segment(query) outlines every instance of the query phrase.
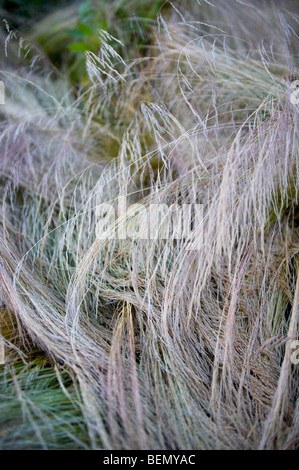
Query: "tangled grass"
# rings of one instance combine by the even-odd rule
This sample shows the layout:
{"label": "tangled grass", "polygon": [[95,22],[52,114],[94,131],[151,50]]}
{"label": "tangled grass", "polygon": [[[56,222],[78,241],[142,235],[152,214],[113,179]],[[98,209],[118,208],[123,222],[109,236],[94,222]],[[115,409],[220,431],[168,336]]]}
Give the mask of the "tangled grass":
{"label": "tangled grass", "polygon": [[[85,52],[89,83],[78,87],[51,66],[43,55],[11,29],[3,37],[4,58],[0,73],[6,89],[6,104],[1,106],[0,167],[1,219],[0,259],[2,340],[5,345],[5,364],[1,366],[0,443],[2,448],[212,449],[296,449],[299,443],[298,365],[291,363],[292,340],[298,339],[299,268],[298,197],[299,184],[298,107],[290,99],[298,62],[298,17],[292,1],[287,9],[279,11],[277,3],[228,1],[215,3],[191,2],[186,14],[179,2],[170,6],[164,18],[162,7],[152,28],[152,44],[134,59],[126,60],[126,46],[102,29],[99,33],[99,53]],[[120,195],[130,203],[203,204],[203,220],[193,228],[192,241],[198,249],[189,251],[186,240],[119,240],[111,237],[112,225],[103,239],[96,238],[98,204],[116,204]],[[129,218],[115,221],[118,227],[129,225]]]}

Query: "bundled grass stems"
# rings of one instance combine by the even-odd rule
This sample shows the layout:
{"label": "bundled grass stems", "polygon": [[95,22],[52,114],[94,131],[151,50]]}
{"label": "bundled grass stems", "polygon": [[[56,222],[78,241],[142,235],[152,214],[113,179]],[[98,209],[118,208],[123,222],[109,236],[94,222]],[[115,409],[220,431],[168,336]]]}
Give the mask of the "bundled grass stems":
{"label": "bundled grass stems", "polygon": [[[292,1],[279,11],[278,3],[224,1],[170,3],[164,16],[162,7],[151,27],[152,44],[142,53],[126,53],[126,44],[103,29],[99,31],[99,52],[85,52],[89,82],[75,88],[67,76],[52,68],[40,51],[9,28],[3,39],[3,58],[0,78],[5,84],[6,104],[1,106],[0,229],[1,329],[5,350],[5,363],[1,367],[0,446],[6,448],[211,449],[294,449],[299,447],[298,365],[291,362],[292,340],[298,339],[299,270],[298,192],[299,188],[298,107],[291,98],[298,62],[298,18]],[[97,237],[97,207],[106,202],[116,207],[120,196],[125,197],[128,204],[202,204],[203,218],[192,230],[193,250],[189,250],[187,239],[118,239],[111,234],[133,223],[130,214],[111,223],[104,238]]]}

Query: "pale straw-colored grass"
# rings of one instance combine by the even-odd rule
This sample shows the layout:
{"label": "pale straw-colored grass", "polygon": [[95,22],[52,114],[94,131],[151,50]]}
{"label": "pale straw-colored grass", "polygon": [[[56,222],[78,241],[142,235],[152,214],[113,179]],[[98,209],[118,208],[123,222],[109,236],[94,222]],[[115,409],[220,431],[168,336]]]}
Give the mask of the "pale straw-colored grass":
{"label": "pale straw-colored grass", "polygon": [[[9,101],[1,110],[1,256],[0,273],[4,306],[16,322],[19,338],[29,337],[65,373],[71,373],[79,404],[88,433],[77,440],[91,448],[208,449],[292,449],[299,446],[298,366],[291,363],[291,340],[298,338],[298,265],[299,235],[297,230],[299,175],[298,132],[298,110],[290,100],[289,73],[295,74],[298,61],[298,16],[262,2],[258,10],[231,0],[212,6],[194,1],[186,14],[174,4],[164,19],[162,8],[147,56],[126,62],[126,44],[121,55],[111,47],[115,39],[100,31],[102,47],[98,55],[86,54],[91,86],[76,93],[40,59],[33,67],[16,68],[15,61],[9,64],[9,54],[1,70]],[[194,251],[187,250],[187,240],[119,240],[111,238],[112,228],[103,241],[96,238],[96,206],[102,203],[116,204],[118,196],[126,196],[129,203],[202,203],[204,220],[193,230]],[[41,442],[47,447],[47,435],[41,425]],[[130,222],[120,218],[114,225],[122,227]],[[14,343],[7,340],[6,351],[13,351]],[[80,445],[69,433],[73,446]]]}

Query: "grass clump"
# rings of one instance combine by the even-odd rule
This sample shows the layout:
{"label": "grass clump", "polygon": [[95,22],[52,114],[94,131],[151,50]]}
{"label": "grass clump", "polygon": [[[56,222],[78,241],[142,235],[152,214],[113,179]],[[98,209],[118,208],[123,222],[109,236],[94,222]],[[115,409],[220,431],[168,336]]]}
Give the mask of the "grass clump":
{"label": "grass clump", "polygon": [[[205,2],[191,2],[186,12],[180,2],[168,4],[166,10],[148,7],[150,20],[145,45],[130,34],[102,28],[98,33],[100,42],[84,52],[86,64],[85,77],[67,67],[66,73],[58,72],[44,55],[9,29],[5,47],[8,55],[1,69],[8,102],[1,110],[1,208],[0,271],[3,305],[17,323],[17,338],[6,338],[7,347],[13,350],[15,342],[23,359],[12,364],[8,377],[3,370],[3,390],[10,391],[11,407],[2,419],[0,439],[3,447],[77,447],[119,449],[298,449],[298,366],[291,361],[292,341],[298,338],[299,277],[298,272],[299,240],[297,230],[299,157],[298,152],[298,105],[292,101],[288,77],[296,72],[298,61],[298,15],[291,1],[289,11],[280,11],[274,1],[246,4],[231,0],[213,6]],[[97,239],[97,206],[107,202],[116,208],[121,195],[129,203],[202,204],[203,220],[193,226],[192,241],[196,249],[190,252],[186,240],[115,239],[108,234],[131,223],[130,217],[120,218],[109,226],[105,239]],[[40,351],[31,357],[26,337]],[[22,423],[17,430],[10,418],[15,415]],[[21,419],[19,402],[29,409]]]}

